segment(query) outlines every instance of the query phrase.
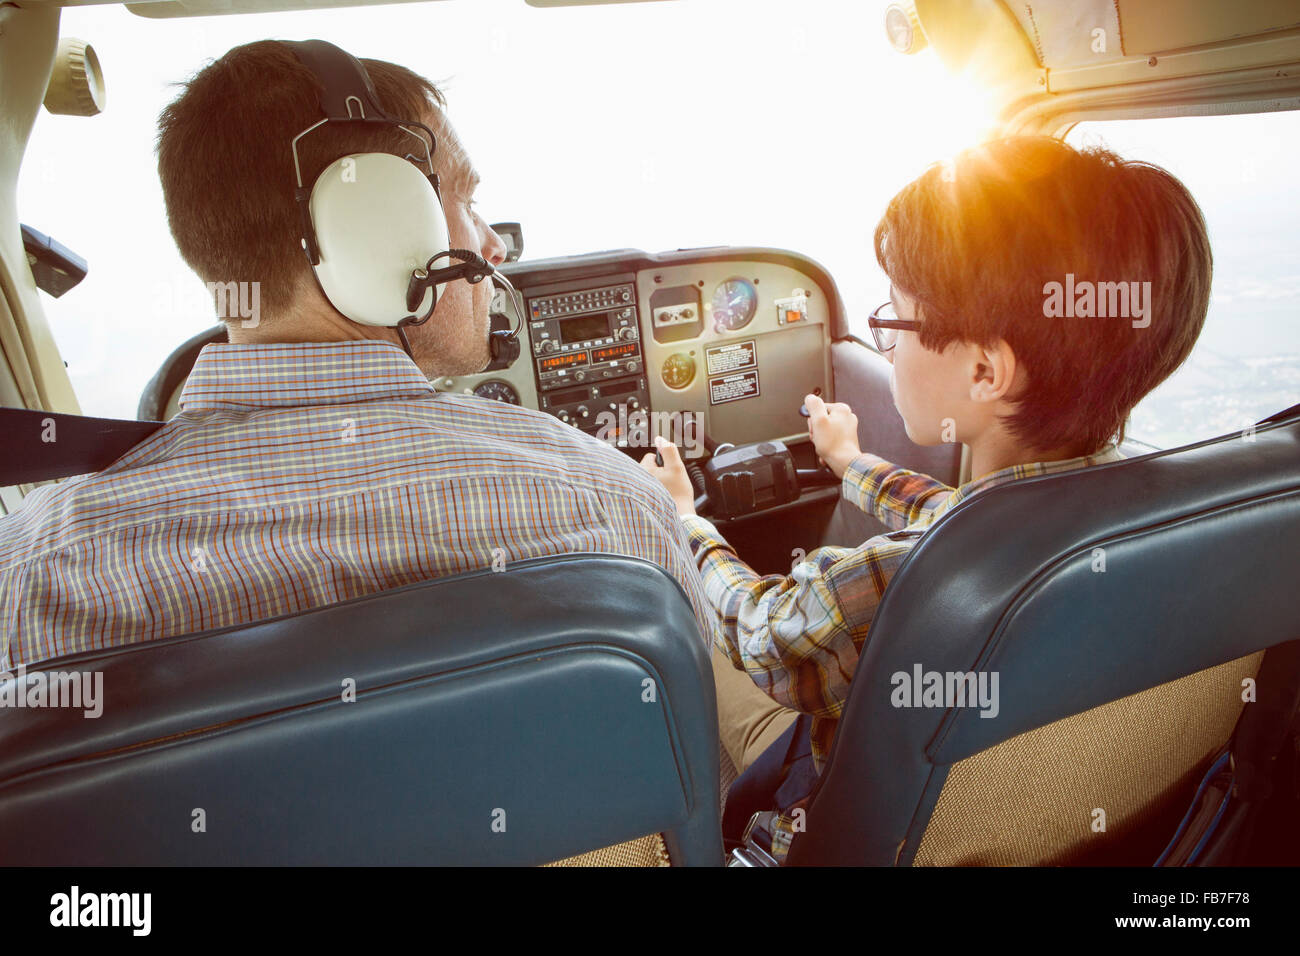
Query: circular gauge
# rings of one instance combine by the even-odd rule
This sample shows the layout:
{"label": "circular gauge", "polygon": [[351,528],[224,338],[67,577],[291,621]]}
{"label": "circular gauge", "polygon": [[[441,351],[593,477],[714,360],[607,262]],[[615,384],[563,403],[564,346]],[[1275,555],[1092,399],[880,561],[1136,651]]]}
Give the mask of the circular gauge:
{"label": "circular gauge", "polygon": [[757,294],[753,285],[745,279],[734,277],[721,283],[715,290],[711,300],[714,325],[717,331],[734,331],[745,327],[754,317],[757,307]]}
{"label": "circular gauge", "polygon": [[473,389],[473,393],[484,398],[509,404],[520,405],[520,399],[514,388],[506,382],[497,380],[490,380],[481,383]]}
{"label": "circular gauge", "polygon": [[662,380],[669,388],[680,389],[687,387],[695,377],[696,365],[694,359],[686,353],[678,352],[669,356],[663,364],[661,371]]}

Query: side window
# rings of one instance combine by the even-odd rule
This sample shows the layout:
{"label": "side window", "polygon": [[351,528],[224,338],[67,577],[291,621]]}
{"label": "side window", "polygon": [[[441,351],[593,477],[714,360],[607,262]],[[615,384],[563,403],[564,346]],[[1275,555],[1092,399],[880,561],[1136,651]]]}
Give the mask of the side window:
{"label": "side window", "polygon": [[1300,184],[1295,175],[1296,154],[1300,153],[1300,111],[1262,114],[1080,123],[1066,138],[1074,146],[1104,145],[1126,158],[1156,163],[1181,179],[1200,206],[1206,219],[1214,260],[1212,298],[1206,323],[1195,349],[1184,365],[1133,410],[1128,436],[1165,449],[1239,430],[1300,400]]}

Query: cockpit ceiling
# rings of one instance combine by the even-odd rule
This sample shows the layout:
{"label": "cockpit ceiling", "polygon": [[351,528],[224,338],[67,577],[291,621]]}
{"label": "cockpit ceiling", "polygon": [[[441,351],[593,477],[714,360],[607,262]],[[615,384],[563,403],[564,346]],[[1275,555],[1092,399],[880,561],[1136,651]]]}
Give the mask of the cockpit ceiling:
{"label": "cockpit ceiling", "polygon": [[136,15],[148,18],[175,18],[334,8],[385,5],[396,3],[431,2],[430,0],[328,0],[149,0],[142,2],[124,4],[128,10]]}
{"label": "cockpit ceiling", "polygon": [[[1006,132],[1053,132],[1082,119],[1112,116],[1250,112],[1300,108],[1300,3],[1293,0],[909,0],[899,2],[959,84],[977,87]],[[438,0],[138,0],[124,4],[131,12],[146,18],[174,18],[421,2]],[[687,0],[517,0],[534,7],[598,5],[604,3],[691,2]],[[58,6],[90,5],[114,0],[27,0],[28,4]],[[784,16],[800,16],[799,0],[786,0]]]}
{"label": "cockpit ceiling", "polygon": [[[386,5],[399,3],[436,2],[438,0],[140,0],[124,4],[133,14],[148,18],[177,18],[243,14]],[[553,7],[635,2],[651,2],[651,0],[519,0],[533,7]],[[30,0],[34,3],[65,7],[97,5],[119,2],[121,0]]]}
{"label": "cockpit ceiling", "polygon": [[[1037,54],[1041,66],[1055,70],[1097,65],[1101,61],[1163,53],[1260,35],[1300,27],[1300,5],[1293,0],[1256,0],[1250,3],[1226,3],[1220,0],[1108,0],[1011,0],[1007,4]],[[1120,41],[1103,46],[1097,43],[1096,30]]]}
{"label": "cockpit ceiling", "polygon": [[[999,6],[1009,10],[1038,59],[1038,65],[1048,69],[1070,69],[1097,65],[1100,61],[1172,51],[1286,30],[1300,28],[1300,5],[1293,0],[1252,0],[1248,4],[1219,0],[1039,0],[915,0],[924,30],[934,30],[940,18],[965,23],[972,17],[989,17],[989,7]],[[140,0],[124,4],[131,12],[151,19],[384,5],[438,0]],[[546,7],[646,2],[651,0],[519,0],[534,7]],[[36,3],[57,6],[100,5],[118,0],[32,0]],[[1120,41],[1099,50],[1094,35],[1099,28]],[[797,10],[798,0],[791,0],[792,13]]]}
{"label": "cockpit ceiling", "polygon": [[[439,0],[139,0],[141,1],[122,4],[133,13],[147,18],[175,18],[275,12],[352,7],[389,5],[397,3],[434,2]],[[120,3],[120,0],[28,0],[33,6],[70,7],[104,5]]]}
{"label": "cockpit ceiling", "polygon": [[953,75],[985,92],[1006,131],[1052,133],[1083,119],[1246,112],[1300,108],[1300,5],[1294,0],[1159,0],[922,0],[912,0],[915,22],[933,50]]}

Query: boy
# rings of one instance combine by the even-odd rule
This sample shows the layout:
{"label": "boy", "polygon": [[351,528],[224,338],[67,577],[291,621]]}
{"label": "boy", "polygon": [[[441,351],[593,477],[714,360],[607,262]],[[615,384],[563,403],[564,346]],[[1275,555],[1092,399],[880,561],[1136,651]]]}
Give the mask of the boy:
{"label": "boy", "polygon": [[[787,576],[760,577],[744,564],[708,520],[693,515],[693,490],[674,446],[664,445],[662,469],[647,455],[641,464],[664,483],[675,500],[721,628],[729,665],[746,672],[763,697],[723,665],[715,669],[723,740],[741,772],[762,756],[781,808],[804,795],[824,765],[873,616],[888,583],[924,531],[964,498],[1003,482],[1116,460],[1129,411],[1187,358],[1208,312],[1212,258],[1202,213],[1181,182],[1155,166],[1121,159],[1105,149],[1078,150],[1050,137],[1016,137],[966,150],[951,163],[933,166],[893,198],[875,231],[876,256],[891,281],[891,299],[868,320],[878,347],[892,364],[891,391],[909,437],[921,446],[957,441],[968,445],[973,480],[955,489],[860,450],[856,417],[848,406],[807,396],[810,435],[819,456],[840,479],[845,499],[907,536],[876,536],[856,548],[826,547],[814,551]],[[780,817],[773,833],[773,855],[783,860],[793,833],[789,817]],[[808,759],[791,763],[803,737]]]}

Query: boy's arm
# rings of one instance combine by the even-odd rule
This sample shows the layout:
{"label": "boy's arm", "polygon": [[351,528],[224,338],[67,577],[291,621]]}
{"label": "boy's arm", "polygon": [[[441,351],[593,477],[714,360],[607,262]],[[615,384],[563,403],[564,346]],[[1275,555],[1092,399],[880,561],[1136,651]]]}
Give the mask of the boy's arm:
{"label": "boy's arm", "polygon": [[844,499],[894,530],[902,529],[926,517],[955,492],[953,488],[929,476],[900,467],[870,453],[861,453],[846,465],[843,472],[841,492]]}
{"label": "boy's arm", "polygon": [[817,549],[795,565],[790,575],[759,576],[741,560],[708,520],[686,514],[681,519],[704,582],[705,596],[719,615],[719,636],[734,666],[747,671],[758,687],[784,706],[819,717],[838,717],[845,703],[853,673],[881,594],[914,543],[877,537],[854,549],[827,547]]}
{"label": "boy's arm", "polygon": [[708,597],[696,562],[693,557],[693,548],[687,532],[675,515],[670,515],[668,530],[674,542],[668,569],[682,586],[693,609],[705,647],[710,649],[720,641],[720,624],[717,612]]}
{"label": "boy's arm", "polygon": [[842,496],[865,513],[873,516],[892,529],[899,530],[925,517],[954,493],[954,489],[932,478],[897,466],[875,455],[861,451],[858,440],[858,419],[847,404],[839,403],[826,404],[817,395],[807,395],[804,402],[809,415],[809,432],[818,456],[842,482]]}

